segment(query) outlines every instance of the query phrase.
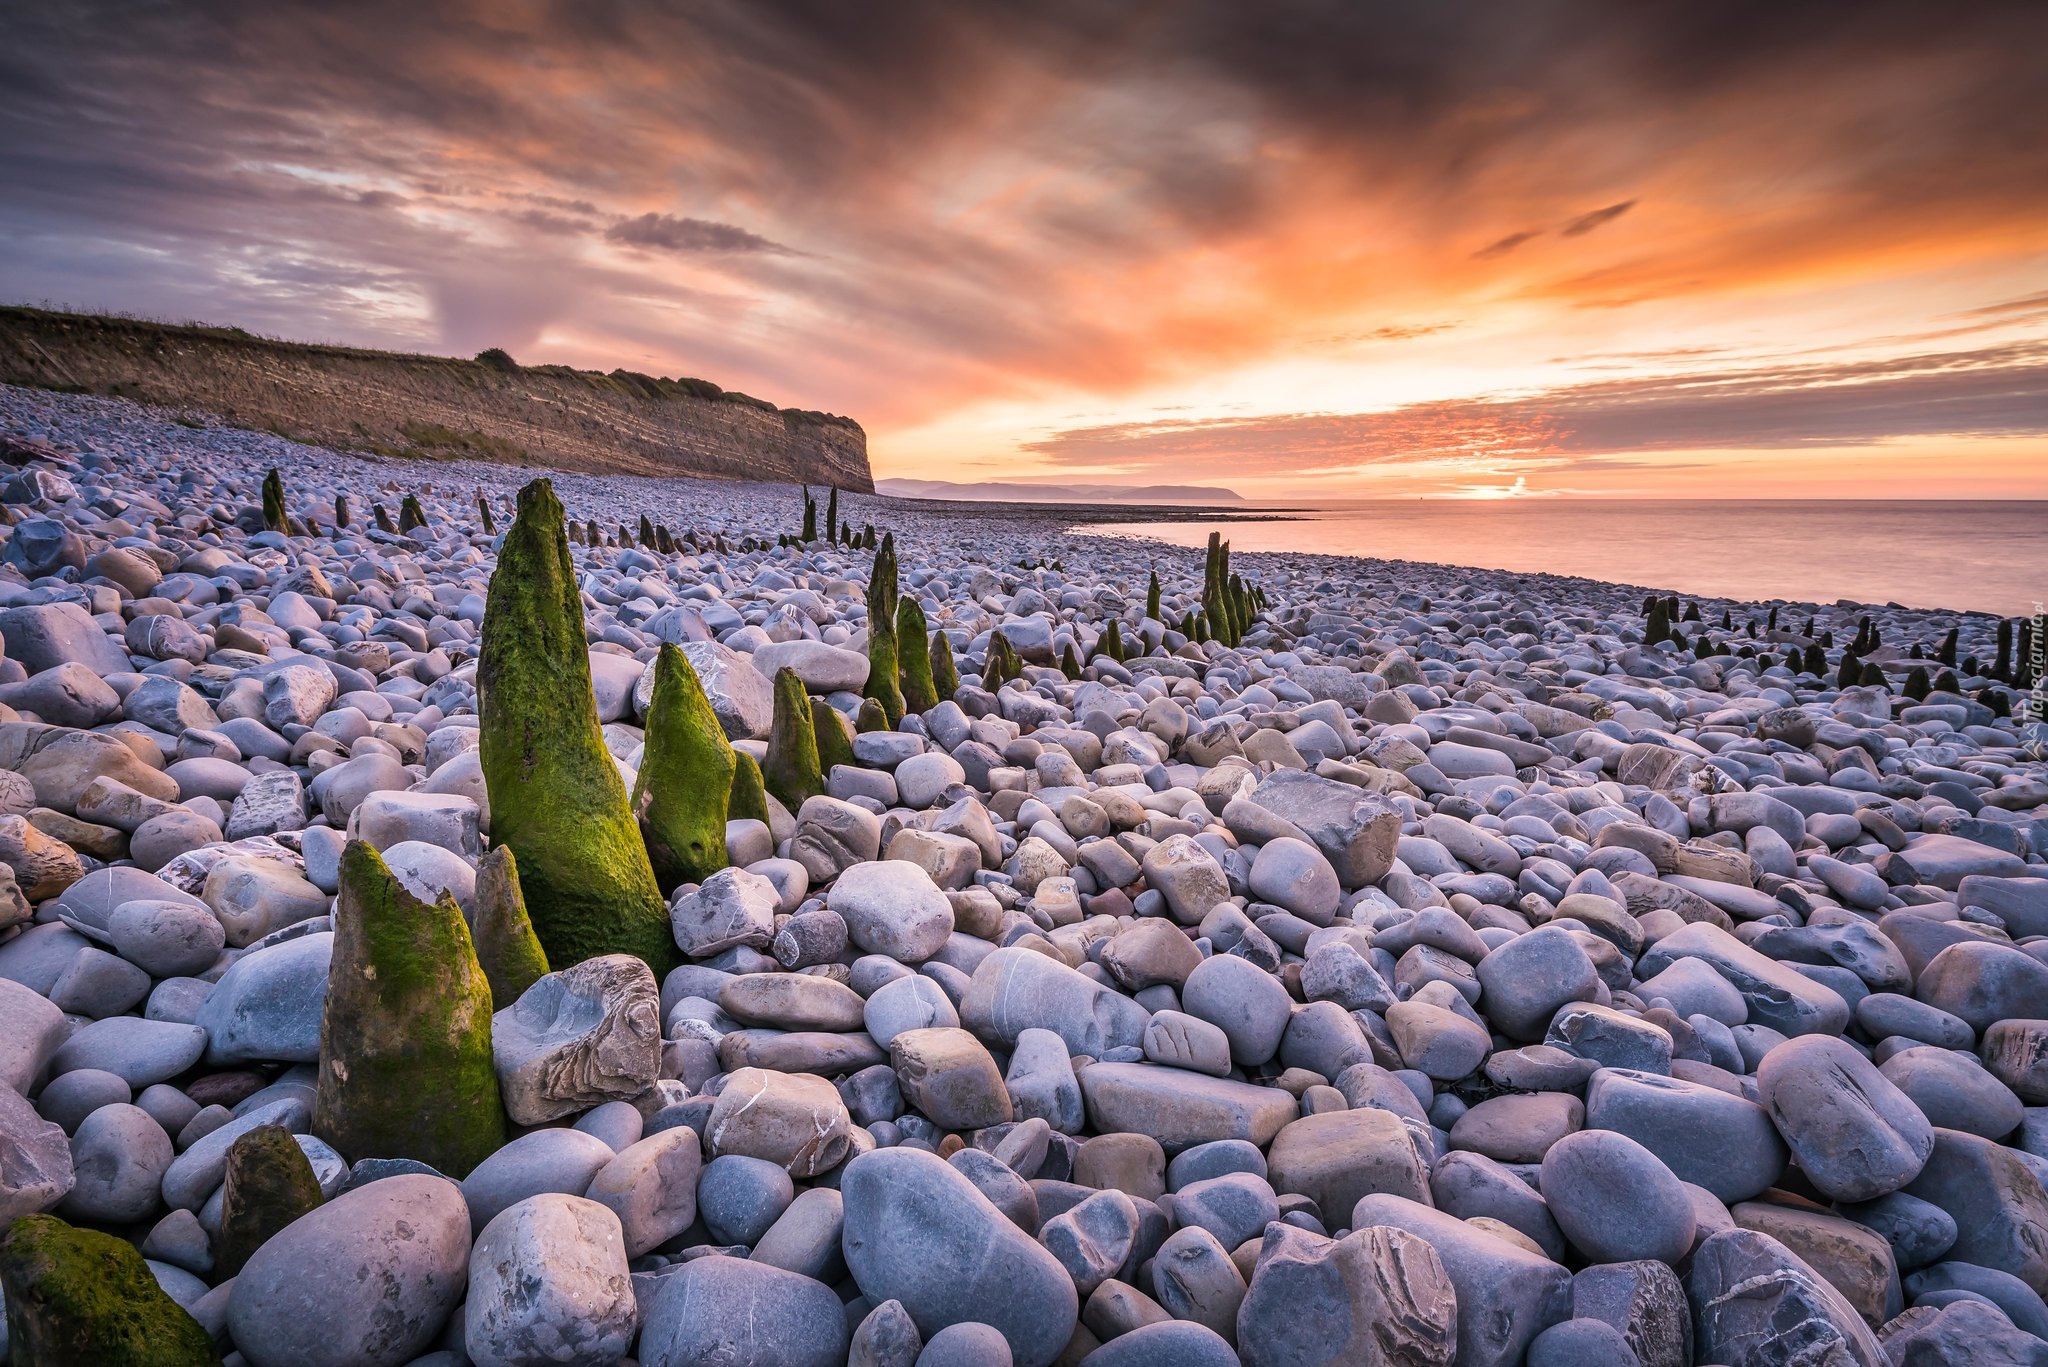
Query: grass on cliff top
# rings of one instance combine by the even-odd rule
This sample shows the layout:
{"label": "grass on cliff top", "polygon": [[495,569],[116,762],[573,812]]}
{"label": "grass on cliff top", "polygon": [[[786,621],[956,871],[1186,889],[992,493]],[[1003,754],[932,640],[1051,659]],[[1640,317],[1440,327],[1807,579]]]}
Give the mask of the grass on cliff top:
{"label": "grass on cliff top", "polygon": [[[239,327],[171,321],[124,313],[55,310],[0,303],[0,341],[13,337],[42,342],[61,340],[65,346],[91,346],[94,340],[153,349],[177,342],[208,341],[224,345],[299,352],[311,356],[436,366],[460,373],[473,383],[502,384],[524,374],[551,376],[650,400],[690,399],[731,404],[780,415],[788,427],[834,425],[860,430],[854,419],[811,410],[779,408],[772,403],[695,378],[667,379],[619,369],[606,373],[558,365],[521,366],[499,348],[489,348],[475,359],[296,341],[254,333]],[[90,392],[76,383],[46,384],[41,387],[70,392]],[[120,397],[133,386],[117,382],[101,390]]]}

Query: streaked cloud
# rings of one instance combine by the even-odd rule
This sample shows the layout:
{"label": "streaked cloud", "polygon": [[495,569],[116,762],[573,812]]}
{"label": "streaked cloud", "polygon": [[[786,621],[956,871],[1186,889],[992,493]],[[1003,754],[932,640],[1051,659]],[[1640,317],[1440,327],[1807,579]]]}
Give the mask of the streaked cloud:
{"label": "streaked cloud", "polygon": [[791,255],[791,249],[731,224],[650,212],[614,223],[604,234],[607,240],[624,245],[684,253],[713,253],[758,252]]}
{"label": "streaked cloud", "polygon": [[[1076,0],[828,5],[809,0],[532,1],[58,0],[9,13],[0,79],[0,296],[241,324],[266,333],[464,353],[499,344],[525,359],[703,375],[755,394],[860,417],[884,474],[1052,459],[1019,434],[1123,427],[1169,405],[1242,423],[1236,480],[1290,468],[1262,432],[1323,411],[1409,412],[1421,448],[1484,448],[1506,391],[1575,394],[1566,356],[1607,357],[1617,383],[1767,369],[1793,348],[1886,361],[2040,333],[2048,142],[2035,132],[2048,71],[2048,6],[2024,0],[1936,8],[1914,0],[1663,6],[1620,0],[1283,0],[1116,7]],[[1716,414],[1752,405],[1757,429],[1802,420],[1915,430],[1985,396],[1918,413],[1893,375],[1894,405],[1848,418],[1844,393],[1823,410],[1768,389],[1713,391]],[[1642,392],[1629,422],[1706,423],[1679,396]],[[1613,419],[1582,408],[1534,415],[1588,432]],[[1317,428],[1318,461],[1361,445]]]}
{"label": "streaked cloud", "polygon": [[1027,446],[1053,463],[1129,474],[1225,476],[1249,463],[1278,475],[1318,475],[1387,464],[1468,461],[1580,469],[1575,462],[1593,458],[1607,469],[1652,469],[1654,452],[1722,449],[1783,450],[1805,445],[1839,447],[1921,436],[1982,437],[2048,436],[2048,342],[1874,361],[1647,377],[1564,386],[1536,394],[1423,403],[1354,414],[1282,414],[1208,420],[1160,420],[1062,430]]}
{"label": "streaked cloud", "polygon": [[1577,216],[1560,229],[1561,235],[1568,238],[1582,236],[1628,212],[1637,202],[1631,199],[1603,207]]}

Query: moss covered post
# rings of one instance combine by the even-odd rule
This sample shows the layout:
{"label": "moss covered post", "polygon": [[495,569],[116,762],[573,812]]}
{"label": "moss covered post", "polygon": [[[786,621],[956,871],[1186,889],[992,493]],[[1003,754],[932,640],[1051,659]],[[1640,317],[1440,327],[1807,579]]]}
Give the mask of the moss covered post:
{"label": "moss covered post", "polygon": [[[851,744],[855,729],[842,714],[821,698],[811,698],[810,703],[813,734],[817,749],[820,772],[828,777],[835,766],[858,767]],[[863,710],[871,700],[866,698],[863,702]]]}
{"label": "moss covered post", "polygon": [[743,751],[734,750],[735,764],[728,805],[728,820],[756,820],[769,825],[770,816],[765,785],[761,768],[751,755]]}
{"label": "moss covered post", "polygon": [[938,698],[943,701],[952,699],[960,687],[959,678],[950,640],[944,631],[932,633],[930,645],[930,655],[933,685]]}
{"label": "moss covered post", "polygon": [[793,814],[806,799],[825,791],[810,704],[805,685],[792,669],[780,668],[774,678],[774,711],[766,758],[761,768],[766,789]]}
{"label": "moss covered post", "polygon": [[900,687],[896,622],[898,598],[898,574],[893,537],[892,533],[884,535],[874,560],[867,592],[867,618],[869,671],[862,693],[880,705],[891,727],[900,721],[905,712],[905,701]]}
{"label": "moss covered post", "polygon": [[289,520],[281,478],[278,470],[273,467],[267,472],[262,485],[262,501],[264,521],[267,530],[281,534],[289,532]]}
{"label": "moss covered post", "polygon": [[10,1362],[44,1367],[218,1367],[221,1359],[205,1329],[163,1291],[135,1245],[113,1235],[75,1227],[52,1215],[31,1215],[14,1220],[0,1235],[0,1294],[4,1294]]}
{"label": "moss covered post", "polygon": [[532,925],[550,964],[558,970],[607,953],[635,953],[659,975],[677,961],[670,923],[617,766],[604,745],[593,694],[582,606],[565,534],[563,510],[545,477],[523,487],[488,590],[477,678],[481,718],[480,751],[492,816],[492,840],[511,847],[517,858]]}
{"label": "moss covered post", "polygon": [[727,864],[724,834],[735,763],[732,750],[688,657],[674,644],[663,643],[656,658],[652,694],[646,719],[645,748],[632,797],[632,808],[638,820],[658,885],[666,894],[682,883],[698,883]]}
{"label": "moss covered post", "polygon": [[447,893],[433,905],[418,900],[396,879],[372,846],[350,840],[342,855],[332,964],[323,1015],[312,1130],[353,1162],[368,1157],[411,1157],[459,1179],[505,1142],[505,1123],[491,1045],[492,996],[460,909]]}
{"label": "moss covered post", "polygon": [[472,938],[477,959],[490,987],[494,1009],[508,1006],[551,969],[533,930],[520,886],[516,858],[509,846],[496,845],[479,861],[472,919]]}
{"label": "moss covered post", "polygon": [[899,681],[905,712],[921,714],[936,706],[940,700],[935,683],[926,620],[919,601],[913,595],[899,598],[896,613],[896,646],[899,659]]}
{"label": "moss covered post", "polygon": [[306,1154],[288,1130],[279,1124],[258,1126],[237,1138],[226,1153],[219,1228],[214,1240],[214,1275],[222,1280],[239,1275],[255,1251],[287,1225],[321,1205],[324,1197]]}

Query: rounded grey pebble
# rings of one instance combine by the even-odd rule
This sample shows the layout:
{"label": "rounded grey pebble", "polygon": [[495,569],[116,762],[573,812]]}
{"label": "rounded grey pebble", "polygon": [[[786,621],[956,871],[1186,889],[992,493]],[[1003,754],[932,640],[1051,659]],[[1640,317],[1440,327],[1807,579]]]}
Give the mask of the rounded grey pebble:
{"label": "rounded grey pebble", "polygon": [[703,1167],[698,1186],[698,1217],[720,1243],[754,1245],[796,1198],[793,1181],[781,1165],[763,1159],[730,1154],[719,1156]]}
{"label": "rounded grey pebble", "polygon": [[916,1360],[917,1367],[1012,1367],[1013,1358],[1008,1344],[1001,1333],[989,1325],[980,1323],[959,1323],[942,1329],[928,1341]]}
{"label": "rounded grey pebble", "polygon": [[1693,1245],[1696,1226],[1691,1201],[1679,1180],[1652,1152],[1627,1137],[1610,1131],[1584,1130],[1560,1138],[1543,1157],[1539,1186],[1550,1212],[1567,1239],[1593,1262],[1620,1262],[1647,1259],[1670,1263],[1682,1258]]}
{"label": "rounded grey pebble", "polygon": [[692,1259],[679,1270],[661,1277],[647,1311],[637,1350],[641,1367],[695,1367],[708,1363],[759,1364],[763,1367],[841,1367],[847,1361],[848,1327],[839,1300],[829,1287],[810,1278],[740,1258],[713,1256]]}
{"label": "rounded grey pebble", "polygon": [[60,1126],[68,1134],[75,1133],[82,1121],[101,1107],[130,1101],[134,1095],[127,1083],[115,1074],[100,1069],[79,1069],[53,1079],[36,1098],[36,1108],[43,1118]]}
{"label": "rounded grey pebble", "polygon": [[1150,1324],[1114,1338],[1082,1359],[1083,1367],[1238,1367],[1240,1358],[1227,1341],[1211,1329],[1190,1321],[1171,1320]]}
{"label": "rounded grey pebble", "polygon": [[1526,1367],[1634,1367],[1641,1367],[1640,1360],[1620,1331],[1600,1320],[1573,1319],[1548,1327],[1531,1342],[1526,1360]]}

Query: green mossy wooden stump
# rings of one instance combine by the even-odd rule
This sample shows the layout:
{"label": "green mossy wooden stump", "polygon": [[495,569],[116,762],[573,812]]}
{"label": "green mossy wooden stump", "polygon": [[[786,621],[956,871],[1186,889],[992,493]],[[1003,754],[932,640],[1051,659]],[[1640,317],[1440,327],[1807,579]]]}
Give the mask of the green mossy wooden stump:
{"label": "green mossy wooden stump", "polygon": [[724,838],[735,765],[733,752],[689,659],[676,645],[664,643],[657,654],[651,700],[646,719],[645,748],[632,797],[632,809],[638,820],[658,885],[666,895],[683,883],[699,883],[728,864]]}
{"label": "green mossy wooden stump", "polygon": [[217,1367],[221,1360],[205,1328],[161,1290],[140,1253],[126,1241],[103,1233],[76,1228],[51,1215],[34,1215],[15,1220],[0,1243],[0,1293],[4,1293],[11,1363],[48,1367]]}
{"label": "green mossy wooden stump", "polygon": [[506,533],[487,597],[477,676],[480,707],[480,752],[490,802],[493,840],[514,850],[532,926],[551,966],[560,970],[601,954],[630,953],[642,958],[659,977],[678,960],[669,920],[620,772],[604,745],[593,694],[583,613],[560,505],[547,479],[537,479],[520,490],[516,519]]}
{"label": "green mossy wooden stump", "polygon": [[351,1162],[372,1157],[411,1157],[459,1179],[505,1142],[505,1121],[492,1054],[492,995],[460,909],[448,894],[430,905],[408,893],[369,844],[352,840],[343,851],[329,984],[323,1011],[313,1130]]}

